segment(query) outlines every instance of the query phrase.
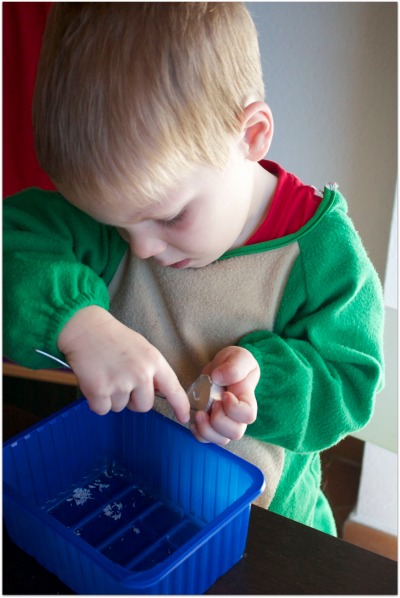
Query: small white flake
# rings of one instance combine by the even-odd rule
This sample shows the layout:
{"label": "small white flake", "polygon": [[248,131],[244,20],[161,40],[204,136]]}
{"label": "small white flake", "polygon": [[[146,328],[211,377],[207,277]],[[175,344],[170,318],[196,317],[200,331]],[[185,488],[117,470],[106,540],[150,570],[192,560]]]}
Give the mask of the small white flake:
{"label": "small white flake", "polygon": [[76,488],[73,493],[72,498],[66,500],[69,502],[73,500],[74,500],[76,505],[80,506],[86,503],[88,499],[94,499],[92,498],[90,489],[86,488]]}
{"label": "small white flake", "polygon": [[102,480],[95,480],[93,484],[93,485],[88,486],[91,488],[96,488],[101,492],[105,489],[109,487],[109,484],[105,484],[100,481]]}
{"label": "small white flake", "polygon": [[140,529],[134,526],[133,529],[132,527],[134,533],[136,534],[140,534]]}
{"label": "small white flake", "polygon": [[114,502],[112,505],[110,504],[106,506],[103,510],[103,513],[107,516],[115,520],[116,520],[120,519],[122,515],[121,512],[123,508],[123,507],[122,503],[118,503]]}

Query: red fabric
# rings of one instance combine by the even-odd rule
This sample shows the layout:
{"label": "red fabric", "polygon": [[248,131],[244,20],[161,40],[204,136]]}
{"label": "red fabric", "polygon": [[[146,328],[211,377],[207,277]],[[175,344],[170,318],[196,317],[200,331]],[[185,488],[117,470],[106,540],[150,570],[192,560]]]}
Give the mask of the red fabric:
{"label": "red fabric", "polygon": [[287,172],[277,164],[268,160],[264,160],[259,163],[267,170],[278,177],[278,184],[268,212],[266,217],[262,224],[248,240],[245,245],[250,245],[283,237],[296,232],[310,220],[314,215],[320,203],[322,198],[316,194],[316,190],[313,187],[305,185],[294,175]]}
{"label": "red fabric", "polygon": [[31,113],[31,108],[35,78],[42,37],[51,2],[3,2],[3,198],[28,187],[37,186],[48,190],[55,189],[47,175],[38,165],[34,149]]}

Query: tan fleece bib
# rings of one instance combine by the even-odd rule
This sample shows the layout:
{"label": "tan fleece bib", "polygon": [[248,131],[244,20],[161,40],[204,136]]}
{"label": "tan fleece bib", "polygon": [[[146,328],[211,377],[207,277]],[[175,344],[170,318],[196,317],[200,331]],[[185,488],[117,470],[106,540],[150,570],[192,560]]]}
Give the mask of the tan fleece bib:
{"label": "tan fleece bib", "polygon": [[[160,351],[177,374],[182,386],[186,389],[199,376],[203,367],[212,360],[216,353],[223,348],[237,343],[241,337],[255,330],[272,330],[276,316],[288,277],[299,252],[297,242],[287,246],[262,253],[248,254],[215,262],[204,268],[194,269],[178,269],[159,267],[154,260],[139,260],[131,254],[127,253],[109,287],[111,302],[110,311],[119,320],[142,335]],[[284,460],[284,450],[280,447],[268,444],[246,436],[240,440],[228,444],[227,449],[258,466],[264,473],[266,480],[266,490],[256,503],[267,508],[272,500],[282,472]],[[173,413],[166,400],[156,399],[154,408],[173,419]]]}

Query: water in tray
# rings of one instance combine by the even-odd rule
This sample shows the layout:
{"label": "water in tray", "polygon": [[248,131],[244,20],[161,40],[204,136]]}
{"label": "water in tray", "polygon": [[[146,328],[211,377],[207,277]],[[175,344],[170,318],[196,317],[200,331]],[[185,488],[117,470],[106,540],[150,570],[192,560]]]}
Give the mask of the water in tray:
{"label": "water in tray", "polygon": [[131,483],[121,472],[105,469],[103,472],[98,474],[89,481],[86,480],[80,485],[75,488],[70,495],[53,507],[49,509],[49,513],[62,523],[67,527],[73,527],[114,497],[118,495],[124,490],[128,489]]}
{"label": "water in tray", "polygon": [[191,539],[205,524],[188,516],[180,509],[165,504],[154,496],[146,489],[135,483],[124,473],[114,467],[110,467],[76,487],[56,504],[47,509],[49,513],[76,534],[115,563],[135,571],[145,570],[163,561],[178,548]]}
{"label": "water in tray", "polygon": [[107,541],[108,538],[137,518],[140,514],[154,502],[152,498],[144,493],[141,489],[133,488],[124,495],[107,503],[98,514],[93,517],[86,523],[82,526],[76,529],[75,533],[79,535],[89,543],[96,547]]}

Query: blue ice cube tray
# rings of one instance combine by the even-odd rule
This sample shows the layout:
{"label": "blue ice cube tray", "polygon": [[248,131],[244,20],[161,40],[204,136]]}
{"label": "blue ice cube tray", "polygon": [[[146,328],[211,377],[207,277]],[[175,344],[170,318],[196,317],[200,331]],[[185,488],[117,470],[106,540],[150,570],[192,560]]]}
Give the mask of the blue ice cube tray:
{"label": "blue ice cube tray", "polygon": [[186,428],[153,411],[143,414],[128,411],[98,416],[89,410],[84,398],[7,442],[3,445],[3,474],[4,484],[3,507],[6,526],[13,541],[56,575],[75,592],[85,594],[200,594],[240,559],[245,547],[251,503],[263,490],[264,478],[260,470],[220,447],[198,443]]}

